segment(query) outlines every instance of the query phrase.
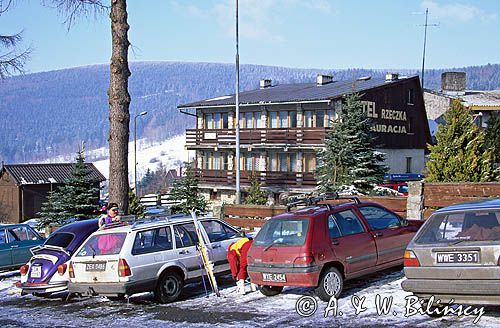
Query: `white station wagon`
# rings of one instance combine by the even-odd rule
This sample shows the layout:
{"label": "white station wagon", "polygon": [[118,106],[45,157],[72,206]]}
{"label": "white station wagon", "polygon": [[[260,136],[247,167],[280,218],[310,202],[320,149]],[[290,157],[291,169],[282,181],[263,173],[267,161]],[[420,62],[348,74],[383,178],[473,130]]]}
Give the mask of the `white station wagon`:
{"label": "white station wagon", "polygon": [[[175,301],[181,293],[184,284],[202,277],[202,263],[196,246],[198,241],[193,220],[190,216],[182,215],[162,219],[138,221],[134,224],[101,229],[90,236],[74,254],[68,269],[70,277],[69,293],[83,295],[102,295],[119,298],[142,292],[154,292],[155,299],[159,302],[164,303]],[[244,234],[233,227],[215,218],[198,218],[210,242],[208,248],[213,261],[215,274],[229,272],[227,257],[228,246]]]}

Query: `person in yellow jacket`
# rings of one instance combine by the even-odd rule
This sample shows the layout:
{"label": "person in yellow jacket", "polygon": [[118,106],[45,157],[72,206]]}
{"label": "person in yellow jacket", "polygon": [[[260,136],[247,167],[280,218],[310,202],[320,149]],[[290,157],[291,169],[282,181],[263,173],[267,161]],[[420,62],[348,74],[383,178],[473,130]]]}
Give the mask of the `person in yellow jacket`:
{"label": "person in yellow jacket", "polygon": [[[245,294],[245,285],[244,287],[245,280],[248,276],[247,269],[247,254],[249,249],[252,244],[253,240],[250,238],[245,237],[240,239],[236,242],[230,244],[228,249],[227,256],[228,261],[230,266],[232,277],[236,281],[237,285],[237,290],[236,290],[238,294]],[[256,290],[256,286],[252,282],[251,286],[251,290],[254,291]]]}

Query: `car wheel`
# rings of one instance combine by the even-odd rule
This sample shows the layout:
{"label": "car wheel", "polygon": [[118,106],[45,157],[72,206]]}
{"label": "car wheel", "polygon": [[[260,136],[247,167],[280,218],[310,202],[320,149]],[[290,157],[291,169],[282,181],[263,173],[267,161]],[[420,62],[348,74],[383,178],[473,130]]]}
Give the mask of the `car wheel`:
{"label": "car wheel", "polygon": [[341,274],[338,269],[333,267],[329,268],[321,274],[319,284],[315,291],[316,295],[322,300],[327,302],[333,297],[338,298],[342,291],[343,287],[343,278]]}
{"label": "car wheel", "polygon": [[275,286],[261,285],[259,289],[262,294],[266,296],[273,296],[277,295],[281,293],[283,289],[283,286]]}
{"label": "car wheel", "polygon": [[169,303],[177,300],[181,293],[183,286],[183,281],[181,277],[177,273],[173,272],[167,272],[161,275],[156,288],[154,294],[156,300],[161,303]]}

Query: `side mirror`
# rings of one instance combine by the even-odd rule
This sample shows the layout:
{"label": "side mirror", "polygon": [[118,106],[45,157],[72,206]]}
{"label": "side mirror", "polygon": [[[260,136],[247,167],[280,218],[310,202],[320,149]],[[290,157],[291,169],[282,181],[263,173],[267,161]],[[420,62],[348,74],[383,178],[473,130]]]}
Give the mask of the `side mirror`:
{"label": "side mirror", "polygon": [[237,236],[241,238],[246,237],[246,236],[245,232],[241,231],[239,231],[237,235]]}
{"label": "side mirror", "polygon": [[406,219],[402,219],[401,226],[404,227],[408,226],[409,224],[408,220]]}

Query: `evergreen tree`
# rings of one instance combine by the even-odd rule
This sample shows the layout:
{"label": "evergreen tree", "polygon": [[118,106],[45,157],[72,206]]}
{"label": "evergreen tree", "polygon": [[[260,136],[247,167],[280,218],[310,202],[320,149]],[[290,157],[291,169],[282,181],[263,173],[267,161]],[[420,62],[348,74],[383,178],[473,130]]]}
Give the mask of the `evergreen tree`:
{"label": "evergreen tree", "polygon": [[495,173],[493,167],[493,153],[485,144],[485,133],[474,124],[472,111],[464,107],[460,100],[453,100],[451,108],[444,114],[445,124],[439,126],[436,135],[437,144],[433,146],[429,144],[430,156],[427,166],[427,174],[426,181],[431,182],[481,182],[494,181],[495,177]]}
{"label": "evergreen tree", "polygon": [[267,194],[261,189],[261,185],[257,178],[255,174],[252,174],[251,179],[251,184],[248,190],[247,189],[248,194],[246,198],[245,199],[245,204],[261,205],[265,205],[267,202]]}
{"label": "evergreen tree", "polygon": [[316,171],[319,192],[340,192],[344,190],[355,192],[367,193],[371,191],[376,184],[382,182],[384,174],[389,169],[381,163],[385,160],[385,155],[376,151],[372,143],[373,138],[370,129],[370,121],[363,109],[360,97],[357,93],[346,95],[342,108],[342,113],[339,119],[333,122],[333,128],[327,134],[325,141],[325,148],[318,153],[318,165]]}
{"label": "evergreen tree", "polygon": [[129,188],[129,200],[128,205],[129,203],[128,212],[129,214],[134,215],[138,217],[144,217],[145,215],[144,211],[145,211],[144,207],[140,202],[138,198],[132,190],[133,189]]}
{"label": "evergreen tree", "polygon": [[179,213],[189,213],[193,208],[201,212],[205,212],[207,205],[205,198],[199,195],[198,182],[195,176],[195,173],[190,163],[186,163],[185,176],[180,179],[175,181],[170,192],[169,200],[177,201],[180,203],[171,207],[172,214]]}
{"label": "evergreen tree", "polygon": [[65,180],[65,184],[56,190],[49,193],[48,201],[42,204],[41,212],[37,213],[41,216],[40,225],[57,224],[63,224],[65,219],[72,218],[79,220],[87,219],[94,216],[99,207],[99,193],[98,182],[90,176],[91,170],[85,166],[84,150],[79,150],[77,153],[76,162],[71,173],[71,177]]}
{"label": "evergreen tree", "polygon": [[500,166],[500,116],[492,115],[488,122],[488,127],[486,131],[485,142],[485,147],[492,150],[494,163]]}

